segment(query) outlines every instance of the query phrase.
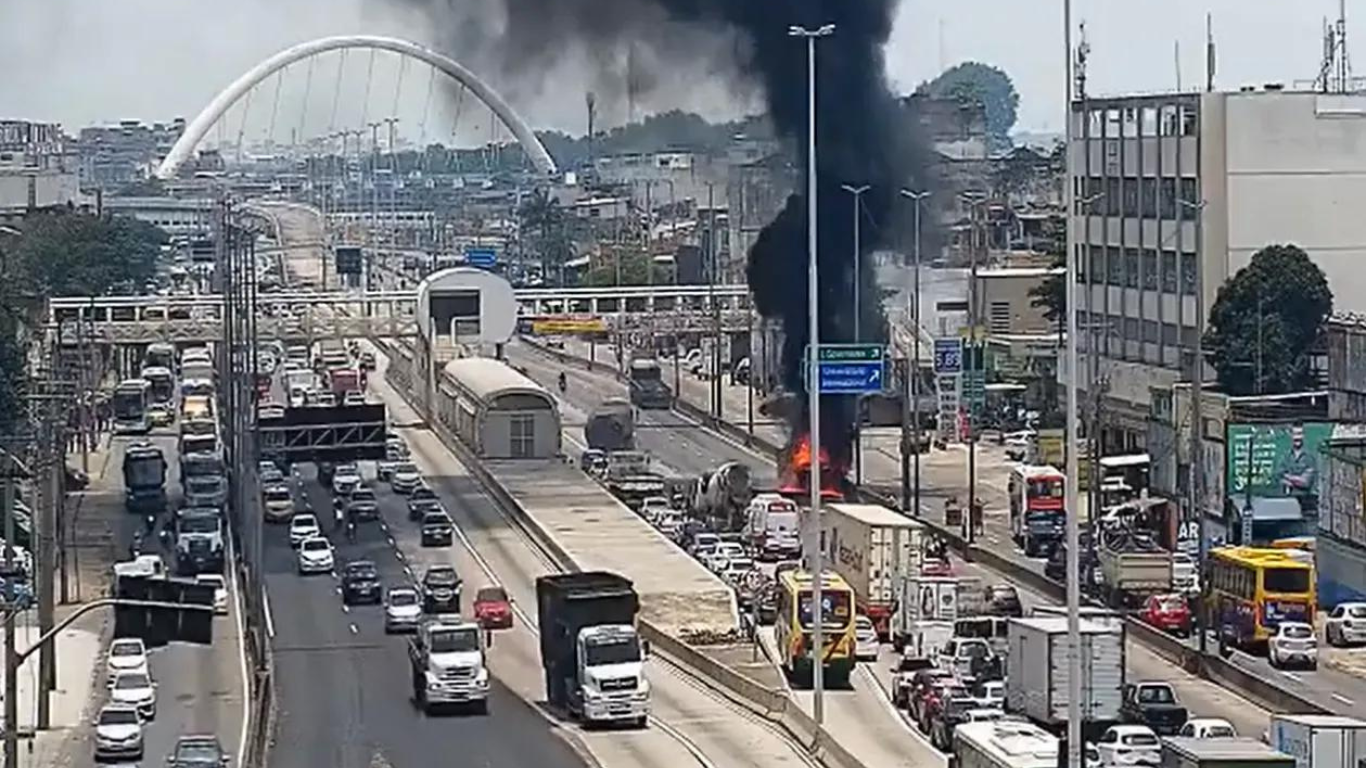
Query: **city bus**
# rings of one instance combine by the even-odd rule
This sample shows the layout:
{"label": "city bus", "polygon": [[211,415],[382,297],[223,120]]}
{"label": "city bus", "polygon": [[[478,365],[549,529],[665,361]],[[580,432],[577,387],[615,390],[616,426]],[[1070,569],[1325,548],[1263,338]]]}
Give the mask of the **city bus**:
{"label": "city bus", "polygon": [[143,368],[140,375],[142,379],[148,381],[151,386],[150,395],[153,404],[171,404],[174,400],[176,392],[176,383],[171,370],[167,367],[155,366],[148,366]]}
{"label": "city bus", "polygon": [[1010,525],[1012,537],[1027,557],[1046,556],[1062,540],[1065,524],[1065,474],[1051,466],[1020,465],[1012,468],[1008,486],[1010,505]]}
{"label": "city bus", "polygon": [[1205,598],[1222,643],[1240,648],[1264,649],[1268,640],[1282,621],[1313,623],[1316,602],[1314,566],[1301,558],[1292,550],[1250,547],[1222,547],[1210,551],[1209,578]]}
{"label": "city bus", "polygon": [[172,344],[161,342],[156,342],[148,345],[144,358],[144,366],[150,368],[162,368],[174,370],[176,363],[176,349]]}
{"label": "city bus", "polygon": [[[813,577],[808,571],[785,571],[778,579],[776,594],[775,637],[782,669],[794,681],[810,681],[812,676],[811,652],[813,621]],[[848,583],[835,573],[826,572],[822,582],[822,623],[824,648],[821,655],[825,683],[831,687],[847,687],[855,664],[855,595]]]}
{"label": "city bus", "polygon": [[143,379],[130,379],[118,384],[112,398],[113,428],[114,434],[146,434],[152,429],[147,413],[151,398],[151,384]]}

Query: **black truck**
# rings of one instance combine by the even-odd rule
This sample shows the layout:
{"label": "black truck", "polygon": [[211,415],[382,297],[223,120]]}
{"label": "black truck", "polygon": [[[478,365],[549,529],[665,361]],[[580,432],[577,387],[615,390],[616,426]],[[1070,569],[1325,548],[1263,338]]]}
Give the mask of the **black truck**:
{"label": "black truck", "polygon": [[630,579],[603,571],[541,576],[536,583],[541,655],[545,676],[548,703],[587,723],[626,722],[643,728],[649,718],[649,685],[644,674],[645,650],[633,624],[639,608],[639,598]]}
{"label": "black truck", "polygon": [[663,381],[661,368],[658,361],[652,358],[639,358],[631,361],[628,371],[628,379],[630,404],[645,409],[668,409],[672,407],[674,397],[673,393]]}

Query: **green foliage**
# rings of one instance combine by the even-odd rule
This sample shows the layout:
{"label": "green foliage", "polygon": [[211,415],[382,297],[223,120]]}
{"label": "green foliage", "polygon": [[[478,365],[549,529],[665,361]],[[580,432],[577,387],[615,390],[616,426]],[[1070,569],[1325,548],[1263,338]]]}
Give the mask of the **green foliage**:
{"label": "green foliage", "polygon": [[[1040,309],[1048,320],[1059,327],[1066,319],[1066,281],[1070,277],[1065,273],[1047,275],[1039,285],[1030,289],[1028,293],[1032,307]],[[1065,268],[1066,264],[1065,260],[1060,258],[1053,266]]]}
{"label": "green foliage", "polygon": [[[633,251],[620,253],[620,284],[617,280],[618,268],[616,259],[609,257],[591,269],[584,278],[584,284],[591,287],[603,287],[619,285],[647,285],[651,282],[649,272],[650,260],[642,253]],[[672,278],[670,271],[655,264],[653,279],[654,284],[659,285],[668,284]]]}
{"label": "green foliage", "polygon": [[40,296],[54,297],[101,294],[119,285],[138,292],[154,275],[161,245],[166,241],[165,233],[157,227],[128,217],[112,216],[101,217],[66,211],[36,213],[25,218],[22,227],[23,235],[12,251],[15,275],[27,289]]}
{"label": "green foliage", "polygon": [[1019,97],[1011,78],[1001,69],[980,62],[970,61],[961,63],[947,70],[931,81],[922,85],[919,90],[939,98],[950,98],[960,102],[981,104],[985,111],[988,140],[991,147],[997,150],[1009,148],[1012,144],[1009,133],[1016,123]]}
{"label": "green foliage", "polygon": [[1274,394],[1301,391],[1316,385],[1311,367],[1311,350],[1333,308],[1333,297],[1324,273],[1295,245],[1270,245],[1255,253],[1250,263],[1221,286],[1212,309],[1204,342],[1209,363],[1215,368],[1220,385],[1231,395]]}
{"label": "green foliage", "polygon": [[573,258],[574,251],[568,218],[555,200],[543,189],[536,189],[523,203],[519,211],[522,231],[522,248],[531,251],[530,255],[542,262],[545,278],[549,280],[561,280],[564,264]]}
{"label": "green foliage", "polygon": [[[597,132],[590,149],[595,156],[626,153],[676,150],[680,151],[711,152],[724,149],[738,133],[757,138],[771,136],[772,132],[763,118],[753,117],[731,122],[714,124],[693,113],[675,110],[645,117],[642,121]],[[585,136],[571,136],[557,131],[544,131],[537,134],[550,153],[562,167],[570,168],[587,162],[591,144]]]}

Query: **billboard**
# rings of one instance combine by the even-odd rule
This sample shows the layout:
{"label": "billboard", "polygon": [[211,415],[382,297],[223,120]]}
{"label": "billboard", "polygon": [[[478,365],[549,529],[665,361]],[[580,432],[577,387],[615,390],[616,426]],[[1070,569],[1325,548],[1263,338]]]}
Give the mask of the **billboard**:
{"label": "billboard", "polygon": [[532,318],[532,333],[538,335],[585,333],[601,333],[607,330],[606,322],[602,318],[594,317],[572,317],[568,318]]}
{"label": "billboard", "polygon": [[1298,499],[1302,513],[1317,512],[1320,480],[1326,459],[1319,450],[1331,439],[1333,424],[1323,422],[1300,423],[1258,424],[1228,424],[1225,444],[1226,464],[1226,493],[1237,509],[1243,509],[1249,499]]}

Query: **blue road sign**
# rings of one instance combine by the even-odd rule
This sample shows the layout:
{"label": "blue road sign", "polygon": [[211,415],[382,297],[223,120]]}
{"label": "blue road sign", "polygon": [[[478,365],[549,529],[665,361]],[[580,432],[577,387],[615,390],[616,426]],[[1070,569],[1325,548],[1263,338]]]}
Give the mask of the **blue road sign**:
{"label": "blue road sign", "polygon": [[937,374],[955,374],[962,372],[962,361],[963,347],[961,339],[955,338],[936,339],[934,343],[934,369]]}
{"label": "blue road sign", "polygon": [[496,263],[497,259],[495,250],[487,248],[467,248],[465,252],[465,257],[468,264],[475,267],[486,269],[492,268]]}
{"label": "blue road sign", "polygon": [[885,380],[885,363],[881,360],[871,361],[841,362],[818,362],[818,386],[822,394],[863,394],[883,391]]}

